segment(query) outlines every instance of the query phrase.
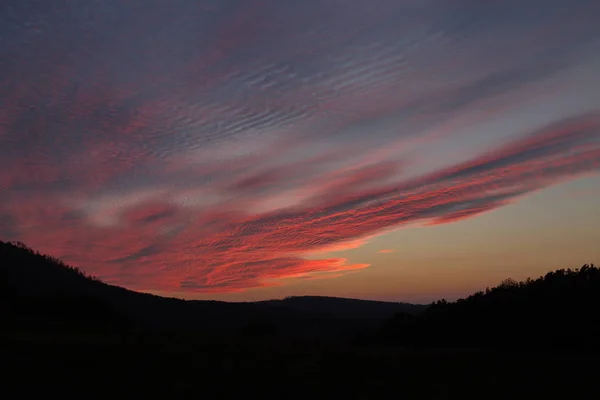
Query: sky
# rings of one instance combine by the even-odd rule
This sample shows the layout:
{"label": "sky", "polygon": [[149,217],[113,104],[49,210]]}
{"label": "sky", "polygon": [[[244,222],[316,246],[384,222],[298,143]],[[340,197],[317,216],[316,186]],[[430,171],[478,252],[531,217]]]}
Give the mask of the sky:
{"label": "sky", "polygon": [[556,268],[574,268],[600,260],[600,2],[592,0],[109,0],[67,1],[4,0],[0,6],[0,240],[20,241],[110,283],[145,292],[185,298],[248,301],[299,295],[320,295],[417,302],[459,298],[508,278],[537,277]]}

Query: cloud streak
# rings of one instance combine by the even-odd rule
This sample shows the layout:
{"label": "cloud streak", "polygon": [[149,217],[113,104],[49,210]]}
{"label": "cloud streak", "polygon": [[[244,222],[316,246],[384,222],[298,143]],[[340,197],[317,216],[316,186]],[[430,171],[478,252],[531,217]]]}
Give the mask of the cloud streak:
{"label": "cloud streak", "polygon": [[346,259],[311,256],[360,247],[368,238],[411,223],[436,225],[463,220],[508,205],[533,192],[600,169],[600,86],[589,71],[600,65],[600,29],[590,16],[600,10],[595,1],[533,1],[524,9],[518,2],[430,1],[357,1],[352,7],[333,1],[307,2],[175,1],[170,7],[157,0],[71,4],[48,8],[31,1],[11,2],[0,32],[0,74],[3,93],[0,100],[0,235],[39,248],[106,280],[135,289],[180,292],[221,292],[281,284],[285,278],[322,279],[369,267],[349,264]]}

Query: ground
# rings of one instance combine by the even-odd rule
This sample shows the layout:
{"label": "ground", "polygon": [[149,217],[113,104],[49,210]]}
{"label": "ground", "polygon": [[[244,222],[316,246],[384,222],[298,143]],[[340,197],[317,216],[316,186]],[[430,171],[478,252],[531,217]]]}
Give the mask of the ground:
{"label": "ground", "polygon": [[2,398],[29,398],[29,394],[63,397],[112,398],[228,398],[255,397],[280,399],[291,398],[324,398],[363,399],[386,398],[431,399],[495,399],[592,398],[597,386],[597,358],[595,354],[568,354],[564,353],[461,350],[411,350],[389,347],[239,340],[205,340],[169,341],[149,339],[144,343],[126,343],[115,340],[81,339],[4,338],[2,345],[2,361],[9,366],[2,375]]}

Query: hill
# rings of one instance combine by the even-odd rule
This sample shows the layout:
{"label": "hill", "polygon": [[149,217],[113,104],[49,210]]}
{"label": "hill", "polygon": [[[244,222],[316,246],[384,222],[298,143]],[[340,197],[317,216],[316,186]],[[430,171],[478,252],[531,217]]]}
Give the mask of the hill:
{"label": "hill", "polygon": [[598,351],[598,306],[600,270],[592,265],[573,270],[558,270],[538,279],[521,282],[509,281],[455,302],[438,301],[423,310],[423,306],[312,296],[252,303],[233,303],[171,299],[131,291],[106,284],[53,258],[38,253],[19,243],[0,243],[0,305],[1,309],[0,358],[9,366],[0,381],[0,394],[35,395],[42,386],[46,394],[60,393],[61,398],[121,396],[195,398],[238,398],[255,394],[268,398],[389,398],[391,392],[410,398],[487,398],[491,399],[564,397],[569,399],[586,398],[597,389],[597,370],[593,368]]}
{"label": "hill", "polygon": [[320,314],[326,316],[333,316],[341,318],[356,318],[373,319],[388,318],[399,312],[419,313],[425,310],[426,306],[418,304],[386,302],[382,301],[365,300],[361,300],[349,298],[341,298],[325,296],[295,296],[279,300],[271,300],[260,302],[262,304],[277,305],[316,314]]}
{"label": "hill", "polygon": [[382,338],[392,343],[418,347],[473,348],[565,349],[569,350],[599,348],[600,326],[600,269],[592,264],[576,269],[562,269],[548,273],[541,277],[520,282],[508,278],[496,287],[478,292],[466,298],[451,302],[441,300],[434,303],[423,313],[419,315],[400,313],[385,323],[381,332]]}
{"label": "hill", "polygon": [[91,325],[98,332],[99,326],[114,332],[126,332],[134,330],[173,331],[200,331],[204,333],[229,334],[242,332],[251,335],[280,333],[299,336],[317,336],[346,335],[369,328],[398,312],[414,313],[424,310],[424,306],[406,304],[323,297],[300,297],[259,302],[233,303],[214,301],[196,301],[168,298],[133,291],[107,284],[72,267],[55,258],[41,254],[20,243],[0,242],[0,290],[5,310],[13,316],[13,326],[23,326],[25,320],[34,323],[37,329],[61,326],[71,329],[75,326]]}
{"label": "hill", "polygon": [[52,257],[40,254],[21,243],[0,243],[0,296],[3,313],[13,330],[34,332],[63,331],[91,332],[121,336],[166,334],[209,335],[224,337],[288,337],[320,339],[354,339],[369,337],[376,342],[414,347],[475,348],[496,347],[558,347],[591,346],[600,335],[600,269],[592,265],[586,265],[579,269],[557,270],[537,279],[518,282],[508,279],[495,288],[487,289],[455,302],[439,301],[429,306],[317,296],[291,297],[280,300],[239,303],[212,301],[191,301],[140,293],[107,284]]}

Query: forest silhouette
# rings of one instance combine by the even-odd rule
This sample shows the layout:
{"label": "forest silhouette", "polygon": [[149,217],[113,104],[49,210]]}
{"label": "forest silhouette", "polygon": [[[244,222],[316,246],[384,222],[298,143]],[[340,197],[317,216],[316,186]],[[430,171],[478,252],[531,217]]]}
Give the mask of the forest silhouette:
{"label": "forest silhouette", "polygon": [[442,300],[434,302],[420,315],[401,313],[385,323],[382,333],[389,342],[419,347],[488,348],[504,348],[584,350],[600,346],[600,269],[592,264],[576,269],[562,269],[551,272],[535,280],[529,279],[520,282],[509,278],[494,288],[489,288],[453,302]]}
{"label": "forest silhouette", "polygon": [[[20,379],[33,379],[59,391],[61,380],[68,375],[74,388],[95,385],[93,375],[105,375],[106,390],[182,397],[201,396],[227,398],[262,392],[266,398],[287,398],[341,396],[348,398],[387,398],[386,389],[395,388],[411,398],[478,398],[487,390],[486,398],[533,398],[560,393],[573,399],[595,388],[596,352],[600,345],[600,269],[592,264],[576,269],[563,269],[520,282],[509,278],[494,287],[453,302],[441,300],[428,305],[417,305],[307,296],[261,302],[233,303],[171,299],[132,291],[107,284],[55,258],[36,252],[20,242],[0,242],[0,309],[2,313],[1,347],[3,360],[9,361],[14,382],[6,381],[3,391]],[[342,382],[328,377],[332,374],[344,377]],[[150,378],[137,378],[138,373]]]}

